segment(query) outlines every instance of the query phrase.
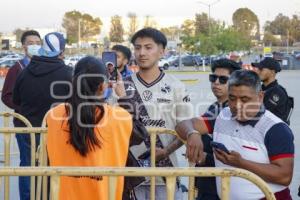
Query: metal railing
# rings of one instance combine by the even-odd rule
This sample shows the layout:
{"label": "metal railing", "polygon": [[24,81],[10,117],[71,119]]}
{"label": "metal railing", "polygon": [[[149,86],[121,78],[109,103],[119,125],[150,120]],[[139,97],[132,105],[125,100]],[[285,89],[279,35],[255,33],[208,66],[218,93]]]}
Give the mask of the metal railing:
{"label": "metal railing", "polygon": [[[110,183],[108,191],[109,200],[115,200],[115,187],[116,177],[121,176],[148,176],[153,177],[157,176],[162,177],[166,177],[167,200],[174,200],[174,195],[177,176],[201,177],[208,176],[221,176],[222,191],[221,198],[223,200],[229,200],[229,193],[230,177],[233,176],[240,177],[248,180],[257,185],[263,192],[267,200],[275,200],[274,195],[267,184],[258,176],[246,170],[240,169],[211,168],[152,168],[154,167],[146,168],[112,168],[90,167],[38,167],[20,168],[4,167],[0,169],[0,176],[51,176],[50,200],[58,200],[59,196],[60,180],[60,176],[109,176],[109,181]],[[150,200],[154,200],[153,195]]]}
{"label": "metal railing", "polygon": [[[11,138],[12,134],[18,133],[20,132],[10,132],[9,134],[5,134],[6,132],[7,133],[9,129],[10,119],[15,118],[23,122],[26,127],[20,129],[26,129],[26,134],[30,134],[31,146],[31,166],[35,165],[36,156],[35,158],[35,150],[36,146],[35,139],[35,134],[32,132],[28,132],[26,128],[27,127],[28,128],[32,127],[31,123],[23,116],[17,113],[11,112],[0,112],[0,117],[3,117],[3,132],[0,132],[0,133],[4,133],[4,162],[4,166],[10,166],[10,155]],[[5,177],[4,180],[4,197],[5,199],[9,199],[9,177]],[[35,182],[35,178],[31,176],[31,186],[30,184],[31,190],[31,194],[34,199],[35,191],[35,186],[34,188]],[[0,180],[0,187],[1,185],[1,178]]]}
{"label": "metal railing", "polygon": [[[155,167],[155,154],[156,138],[158,134],[171,134],[177,136],[176,131],[159,128],[149,128],[147,129],[150,135],[151,147],[151,168],[114,168],[86,167],[82,168],[78,167],[45,167],[47,164],[46,141],[47,128],[45,128],[45,119],[42,128],[34,128],[29,124],[27,122],[28,128],[0,128],[0,133],[3,133],[7,137],[14,133],[30,133],[32,142],[31,153],[31,165],[34,166],[37,157],[39,162],[39,167],[14,168],[8,167],[9,162],[8,161],[4,168],[0,168],[0,176],[5,176],[5,188],[7,188],[9,184],[7,184],[8,176],[31,176],[31,200],[40,199],[42,193],[42,199],[47,200],[47,176],[51,176],[51,187],[50,191],[51,199],[58,199],[60,183],[60,176],[96,176],[100,175],[105,176],[109,176],[110,183],[109,192],[110,199],[114,199],[114,186],[117,176],[151,176],[151,200],[155,200],[155,177],[166,177],[166,184],[168,199],[174,199],[176,176],[189,176],[189,200],[194,199],[195,198],[194,179],[196,177],[209,176],[221,176],[221,199],[227,200],[229,199],[230,185],[230,177],[235,176],[247,179],[257,185],[264,193],[267,199],[275,200],[274,195],[267,184],[258,176],[248,171],[240,169],[205,168],[161,168]],[[40,145],[37,156],[35,153],[35,144],[34,133],[41,133],[40,140]],[[22,119],[26,118],[14,113],[3,113],[2,116],[13,116]],[[9,161],[9,156],[10,149],[5,146],[5,158]],[[38,176],[37,183],[37,190],[35,194],[35,180],[34,176]],[[9,199],[8,193],[5,197],[5,200]],[[5,142],[6,143],[10,143],[10,140]]]}

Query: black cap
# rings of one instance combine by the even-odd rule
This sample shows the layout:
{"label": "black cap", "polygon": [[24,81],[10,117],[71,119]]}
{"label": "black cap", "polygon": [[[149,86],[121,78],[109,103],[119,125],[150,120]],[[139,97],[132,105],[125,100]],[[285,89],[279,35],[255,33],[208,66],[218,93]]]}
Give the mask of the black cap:
{"label": "black cap", "polygon": [[251,63],[252,66],[260,69],[265,68],[267,68],[271,70],[274,70],[276,73],[281,71],[281,68],[279,62],[272,58],[268,57],[266,58],[265,59],[258,63]]}

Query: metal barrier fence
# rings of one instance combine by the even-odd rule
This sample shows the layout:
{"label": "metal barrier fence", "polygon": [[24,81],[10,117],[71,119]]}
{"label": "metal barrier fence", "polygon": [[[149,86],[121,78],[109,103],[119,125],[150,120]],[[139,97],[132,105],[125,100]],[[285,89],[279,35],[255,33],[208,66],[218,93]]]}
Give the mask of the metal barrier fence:
{"label": "metal barrier fence", "polygon": [[[275,200],[274,194],[270,190],[268,185],[258,176],[248,171],[241,169],[208,168],[133,168],[112,168],[90,167],[78,167],[74,168],[68,167],[40,167],[18,168],[5,167],[0,169],[0,176],[51,176],[51,181],[50,200],[58,200],[60,183],[59,176],[109,176],[109,188],[108,192],[109,196],[109,200],[115,200],[115,187],[114,187],[117,176],[149,176],[153,177],[157,176],[162,177],[160,176],[166,177],[167,183],[167,200],[173,200],[175,191],[176,179],[177,176],[196,176],[200,177],[209,176],[222,176],[222,191],[221,200],[229,200],[229,191],[230,177],[233,176],[240,177],[248,180],[257,185],[265,195],[268,200]],[[153,195],[150,200],[154,200]]]}
{"label": "metal barrier fence", "polygon": [[[32,127],[31,123],[23,116],[17,113],[11,112],[0,112],[0,117],[3,117],[3,122],[4,132],[2,133],[5,133],[5,129],[11,129],[7,127],[9,127],[9,123],[11,118],[15,118],[23,122],[26,127],[28,128]],[[20,132],[13,132],[9,134],[4,134],[4,166],[10,166],[10,150],[11,138],[11,134],[18,133]],[[26,129],[26,134],[30,134],[31,146],[31,166],[35,166],[36,156],[35,151],[36,147],[35,138],[35,134],[32,132],[28,132],[26,128],[22,128],[22,129]],[[5,177],[4,180],[4,197],[5,199],[9,199],[9,177]],[[35,178],[31,176],[31,186],[30,184],[31,190],[31,194],[34,198],[35,193],[35,189],[34,184],[35,186]],[[0,187],[1,185],[1,178],[0,180]]]}
{"label": "metal barrier fence", "polygon": [[[203,168],[159,168],[155,167],[155,142],[158,134],[171,134],[177,136],[176,131],[159,128],[148,128],[151,140],[151,168],[107,168],[93,167],[77,168],[65,167],[61,168],[53,167],[47,167],[46,138],[47,128],[45,128],[45,123],[43,123],[43,128],[32,128],[27,122],[28,128],[0,128],[0,133],[2,133],[9,138],[11,134],[18,133],[29,134],[30,132],[32,144],[31,150],[32,152],[31,165],[35,166],[36,157],[38,159],[40,167],[16,168],[9,167],[9,148],[5,147],[5,157],[8,161],[4,168],[0,168],[0,176],[5,176],[5,188],[8,189],[8,176],[31,176],[31,200],[40,199],[43,193],[42,199],[47,200],[47,176],[51,176],[51,188],[50,194],[53,199],[58,199],[59,189],[59,176],[96,176],[100,175],[105,176],[109,176],[110,183],[111,183],[109,188],[110,199],[114,199],[113,185],[116,180],[116,176],[151,176],[151,200],[154,200],[155,196],[155,177],[166,177],[167,191],[168,199],[174,199],[175,184],[177,176],[189,176],[189,200],[194,199],[194,180],[195,176],[221,176],[222,191],[221,198],[225,200],[229,199],[230,176],[236,176],[247,179],[257,185],[264,193],[267,199],[275,200],[274,195],[267,184],[258,176],[248,171],[240,169]],[[41,133],[40,144],[37,156],[35,153],[35,140],[34,133]],[[14,113],[2,113],[3,116],[13,116],[24,120],[26,118]],[[34,176],[38,176],[37,183],[37,190],[35,194],[35,180]],[[5,196],[5,200],[9,199],[8,192]],[[10,141],[5,142],[9,143]]]}

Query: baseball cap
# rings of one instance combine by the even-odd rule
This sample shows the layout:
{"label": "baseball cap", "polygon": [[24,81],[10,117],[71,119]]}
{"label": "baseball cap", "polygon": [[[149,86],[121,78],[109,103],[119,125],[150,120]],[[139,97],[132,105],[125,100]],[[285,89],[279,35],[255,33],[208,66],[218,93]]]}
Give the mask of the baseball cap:
{"label": "baseball cap", "polygon": [[42,46],[39,50],[39,54],[40,56],[51,57],[55,57],[59,55],[64,51],[65,47],[65,42],[66,44],[64,37],[61,33],[55,32],[51,32],[53,33],[49,33],[44,37]]}
{"label": "baseball cap", "polygon": [[279,62],[272,58],[266,57],[268,58],[266,58],[260,62],[258,63],[251,63],[252,66],[260,69],[265,68],[267,68],[271,70],[274,70],[276,73],[281,71],[281,68]]}

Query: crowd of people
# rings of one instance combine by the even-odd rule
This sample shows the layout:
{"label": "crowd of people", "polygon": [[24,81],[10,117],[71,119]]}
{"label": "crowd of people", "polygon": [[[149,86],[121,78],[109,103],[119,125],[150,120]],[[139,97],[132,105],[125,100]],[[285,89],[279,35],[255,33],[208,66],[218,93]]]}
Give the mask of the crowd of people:
{"label": "crowd of people", "polygon": [[[278,200],[291,200],[289,185],[293,176],[294,158],[294,139],[292,131],[289,127],[291,113],[293,106],[293,100],[276,80],[276,74],[281,70],[280,65],[275,59],[267,58],[251,65],[258,68],[257,72],[243,70],[237,62],[227,59],[221,59],[212,63],[209,79],[212,92],[216,98],[216,102],[212,103],[204,114],[195,117],[191,98],[184,84],[175,77],[166,73],[157,66],[166,51],[167,40],[163,33],[153,28],[143,28],[135,33],[131,39],[134,50],[133,54],[140,71],[134,73],[127,67],[132,55],[128,46],[116,45],[110,50],[116,53],[117,61],[116,67],[118,72],[116,81],[109,81],[114,69],[107,66],[98,58],[88,56],[81,59],[73,69],[64,64],[65,39],[62,34],[55,32],[47,34],[42,40],[38,32],[33,30],[25,32],[21,39],[26,57],[10,68],[5,80],[1,98],[5,105],[24,116],[36,127],[40,127],[45,119],[48,128],[47,149],[50,166],[150,167],[150,138],[146,127],[158,127],[176,130],[180,138],[187,141],[186,148],[186,161],[196,163],[196,167],[222,167],[246,169],[256,174],[266,181]],[[83,176],[79,177],[65,176],[61,178],[59,198],[64,200],[85,199],[108,199],[107,189],[109,185],[107,177],[97,177]],[[150,199],[150,185],[148,177],[118,177],[116,187],[116,199],[131,200],[141,200]],[[178,158],[182,156],[178,150],[183,144],[179,138],[166,134],[160,134],[157,138],[155,151],[157,167],[179,167]],[[248,199],[264,199],[264,194],[253,184],[240,178],[231,178],[230,200]],[[198,190],[197,200],[212,200],[219,199],[221,185],[220,178],[198,178],[195,185]],[[20,155],[20,166],[30,166],[30,137],[26,134],[16,134]],[[19,177],[19,192],[21,200],[30,200],[30,177]],[[155,200],[166,200],[166,179],[156,177]],[[177,178],[176,183],[175,200],[183,199],[184,188],[181,179]],[[24,127],[22,122],[14,120],[14,127]],[[220,144],[224,147],[212,146],[212,142]],[[39,144],[39,135],[36,135],[36,143]]]}

